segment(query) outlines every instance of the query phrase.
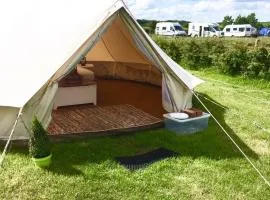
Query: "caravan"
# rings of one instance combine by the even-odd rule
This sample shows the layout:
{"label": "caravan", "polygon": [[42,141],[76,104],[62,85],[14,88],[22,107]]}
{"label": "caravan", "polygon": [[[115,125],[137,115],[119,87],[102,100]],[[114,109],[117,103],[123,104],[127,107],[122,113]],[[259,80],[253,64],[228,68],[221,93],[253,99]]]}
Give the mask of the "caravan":
{"label": "caravan", "polygon": [[188,35],[192,37],[222,37],[224,33],[222,31],[221,32],[217,23],[189,23],[188,28]]}
{"label": "caravan", "polygon": [[155,33],[156,35],[173,36],[185,36],[187,35],[185,31],[182,27],[178,22],[160,22],[156,24]]}
{"label": "caravan", "polygon": [[240,24],[236,25],[232,24],[233,25],[226,25],[223,30],[224,32],[224,36],[228,36],[231,37],[235,36],[240,37],[247,37],[256,36],[257,34],[257,29],[253,27],[249,24]]}

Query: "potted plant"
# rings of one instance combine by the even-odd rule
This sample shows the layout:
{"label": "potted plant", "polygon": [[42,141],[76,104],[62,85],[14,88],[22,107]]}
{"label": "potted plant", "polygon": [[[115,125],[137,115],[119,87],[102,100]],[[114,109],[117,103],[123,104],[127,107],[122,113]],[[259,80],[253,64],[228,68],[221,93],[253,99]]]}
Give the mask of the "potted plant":
{"label": "potted plant", "polygon": [[51,144],[48,136],[46,131],[43,127],[39,120],[38,120],[36,116],[33,118],[30,136],[29,145],[29,150],[30,154],[32,157],[32,159],[36,165],[42,168],[45,168],[50,166],[51,164],[52,153],[51,152]]}

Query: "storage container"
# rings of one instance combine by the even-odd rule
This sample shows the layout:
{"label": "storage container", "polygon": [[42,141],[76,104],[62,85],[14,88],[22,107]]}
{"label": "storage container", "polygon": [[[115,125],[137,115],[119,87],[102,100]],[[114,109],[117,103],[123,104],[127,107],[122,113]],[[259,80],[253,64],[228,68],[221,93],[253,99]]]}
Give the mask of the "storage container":
{"label": "storage container", "polygon": [[208,127],[208,121],[210,116],[211,115],[207,113],[203,113],[203,115],[198,117],[190,118],[182,120],[177,119],[170,116],[170,113],[163,115],[165,119],[164,118],[165,124],[165,128],[177,134],[178,135],[184,135],[191,134],[202,131]]}

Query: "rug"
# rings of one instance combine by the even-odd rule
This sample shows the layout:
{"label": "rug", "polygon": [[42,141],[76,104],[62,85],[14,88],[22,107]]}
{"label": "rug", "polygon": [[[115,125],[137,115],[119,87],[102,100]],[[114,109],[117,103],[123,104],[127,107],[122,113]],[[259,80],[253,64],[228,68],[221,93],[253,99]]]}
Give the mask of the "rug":
{"label": "rug", "polygon": [[152,151],[146,153],[133,156],[117,157],[115,158],[116,160],[117,161],[126,168],[130,170],[136,170],[142,168],[144,168],[155,162],[171,157],[175,157],[179,154],[175,152],[164,148],[159,148]]}

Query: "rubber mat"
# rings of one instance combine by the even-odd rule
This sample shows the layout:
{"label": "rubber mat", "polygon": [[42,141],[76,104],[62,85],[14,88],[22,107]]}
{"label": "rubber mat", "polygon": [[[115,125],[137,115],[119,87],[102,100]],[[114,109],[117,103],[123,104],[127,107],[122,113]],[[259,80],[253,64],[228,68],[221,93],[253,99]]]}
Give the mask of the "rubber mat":
{"label": "rubber mat", "polygon": [[119,163],[125,167],[130,170],[136,170],[142,168],[144,168],[153,163],[170,157],[174,157],[178,155],[179,154],[175,152],[164,148],[160,148],[146,153],[133,156],[121,157],[117,157],[115,158]]}

